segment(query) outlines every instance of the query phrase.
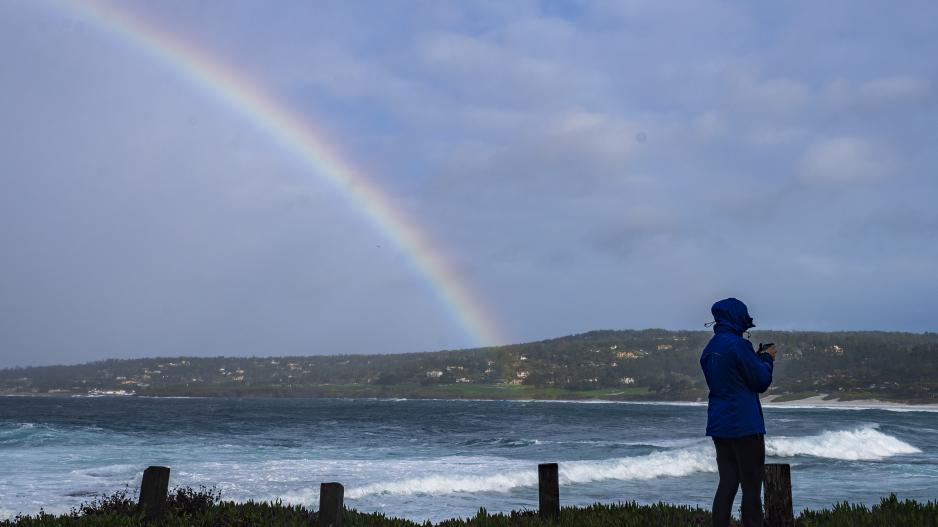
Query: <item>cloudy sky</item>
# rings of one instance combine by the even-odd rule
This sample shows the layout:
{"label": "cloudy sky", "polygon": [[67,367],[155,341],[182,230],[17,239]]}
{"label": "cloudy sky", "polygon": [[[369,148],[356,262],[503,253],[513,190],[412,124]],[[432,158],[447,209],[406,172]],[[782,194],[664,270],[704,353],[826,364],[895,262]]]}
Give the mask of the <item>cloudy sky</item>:
{"label": "cloudy sky", "polygon": [[[229,66],[322,133],[422,230],[499,327],[501,342],[528,341],[591,330],[657,327],[703,329],[713,300],[732,295],[747,301],[760,328],[934,331],[938,326],[938,40],[933,24],[938,14],[935,2],[824,2],[748,3],[592,1],[546,2],[125,1],[118,8]],[[371,223],[358,204],[214,93],[120,34],[89,22],[64,1],[1,0],[0,22],[0,367],[157,355],[262,355],[424,351],[478,345],[402,249]]]}

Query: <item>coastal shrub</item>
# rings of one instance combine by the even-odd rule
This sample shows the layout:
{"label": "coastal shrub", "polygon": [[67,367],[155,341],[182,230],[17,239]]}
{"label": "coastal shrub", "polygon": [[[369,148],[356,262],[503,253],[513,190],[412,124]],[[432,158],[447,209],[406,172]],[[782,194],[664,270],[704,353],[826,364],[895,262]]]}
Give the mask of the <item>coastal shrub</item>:
{"label": "coastal shrub", "polygon": [[801,513],[796,521],[796,527],[858,527],[891,526],[913,526],[938,527],[938,501],[929,501],[923,504],[913,500],[906,500],[900,501],[894,493],[882,499],[880,504],[868,508],[863,505],[852,505],[846,502],[834,505],[831,509],[824,509],[817,511],[807,510]]}
{"label": "coastal shrub", "polygon": [[120,490],[108,495],[106,494],[95,498],[90,502],[81,504],[78,508],[73,508],[69,514],[72,518],[105,515],[134,516],[137,506],[137,501],[125,490]]}
{"label": "coastal shrub", "polygon": [[167,495],[167,507],[172,514],[179,516],[185,516],[192,517],[204,513],[215,505],[221,498],[221,493],[216,487],[208,488],[204,486],[200,486],[198,490],[193,489],[190,487],[177,487]]}
{"label": "coastal shrub", "polygon": [[[318,515],[299,505],[287,505],[280,502],[243,502],[221,501],[217,489],[175,488],[167,498],[167,516],[160,521],[148,523],[136,510],[135,503],[124,490],[95,499],[63,515],[53,515],[42,512],[34,516],[18,516],[10,520],[0,521],[0,527],[257,527],[265,526],[308,527],[315,524]],[[347,509],[343,523],[349,527],[601,527],[610,526],[633,527],[699,527],[711,525],[710,511],[701,508],[660,503],[648,505],[628,502],[563,508],[559,519],[552,521],[541,520],[535,511],[518,511],[492,514],[482,508],[473,517],[447,520],[435,524],[390,517],[381,513],[365,513]],[[911,500],[899,500],[894,494],[871,507],[841,503],[829,509],[803,511],[795,520],[796,527],[833,527],[912,526],[938,527],[938,502],[932,501],[922,503]]]}
{"label": "coastal shrub", "polygon": [[626,527],[661,526],[686,527],[708,526],[712,523],[709,511],[695,507],[671,505],[663,503],[648,505],[640,505],[635,502],[613,504],[596,504],[585,507],[565,507],[561,509],[560,519],[553,521],[542,520],[535,511],[512,512],[507,514],[490,514],[482,508],[476,516],[466,519],[448,520],[440,523],[435,527],[599,527],[612,525]]}

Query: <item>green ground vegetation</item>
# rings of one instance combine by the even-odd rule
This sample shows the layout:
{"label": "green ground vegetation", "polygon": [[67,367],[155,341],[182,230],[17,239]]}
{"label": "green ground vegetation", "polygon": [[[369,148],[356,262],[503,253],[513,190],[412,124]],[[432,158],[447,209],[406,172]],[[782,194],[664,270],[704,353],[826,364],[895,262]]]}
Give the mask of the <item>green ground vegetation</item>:
{"label": "green ground vegetation", "polygon": [[[317,514],[300,506],[261,502],[236,503],[219,500],[218,494],[210,490],[175,489],[167,499],[167,512],[161,520],[147,522],[126,493],[116,493],[75,509],[68,514],[23,516],[0,522],[0,527],[124,527],[147,526],[174,527],[244,527],[263,526],[306,527],[317,524]],[[666,527],[708,526],[711,522],[709,511],[697,507],[679,506],[663,503],[644,505],[631,502],[562,508],[559,519],[543,520],[533,511],[491,514],[482,509],[473,517],[447,520],[434,524],[430,522],[420,523],[376,513],[363,513],[346,509],[343,524],[349,527],[602,527],[610,526],[639,527],[651,526]],[[901,501],[892,494],[873,507],[843,503],[828,509],[803,511],[795,520],[795,527],[938,526],[938,502],[921,503],[910,500]]]}

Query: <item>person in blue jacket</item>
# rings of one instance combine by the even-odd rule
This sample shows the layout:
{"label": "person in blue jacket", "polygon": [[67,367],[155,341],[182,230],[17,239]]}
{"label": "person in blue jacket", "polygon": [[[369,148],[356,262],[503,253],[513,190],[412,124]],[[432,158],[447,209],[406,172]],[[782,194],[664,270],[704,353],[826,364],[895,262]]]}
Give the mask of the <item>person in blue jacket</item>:
{"label": "person in blue jacket", "polygon": [[711,309],[714,320],[714,334],[702,353],[700,361],[709,389],[708,412],[706,435],[711,437],[715,445],[719,479],[712,510],[714,527],[725,527],[729,525],[732,507],[738,488],[742,485],[742,501],[741,520],[745,527],[763,527],[761,495],[765,454],[765,428],[759,395],[767,390],[771,383],[776,349],[773,344],[757,353],[743,334],[755,325],[745,304],[736,298],[727,298],[714,303]]}

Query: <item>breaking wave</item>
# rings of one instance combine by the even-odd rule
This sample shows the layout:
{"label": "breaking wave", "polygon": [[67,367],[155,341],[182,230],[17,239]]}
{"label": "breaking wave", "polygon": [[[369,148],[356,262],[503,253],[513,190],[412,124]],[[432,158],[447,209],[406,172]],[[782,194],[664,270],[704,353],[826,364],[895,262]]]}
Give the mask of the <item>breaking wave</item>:
{"label": "breaking wave", "polygon": [[54,445],[72,445],[93,444],[101,441],[102,435],[107,433],[101,428],[96,426],[77,426],[67,427],[44,424],[24,423],[0,423],[0,449],[47,446]]}
{"label": "breaking wave", "polygon": [[896,455],[919,453],[919,449],[895,437],[882,433],[873,426],[869,426],[849,431],[830,431],[814,436],[788,438],[790,437],[769,437],[766,441],[766,454],[772,456],[781,457],[810,456],[842,460],[879,460]]}
{"label": "breaking wave", "polygon": [[[559,469],[560,485],[609,480],[637,480],[668,476],[675,477],[688,475],[695,472],[715,472],[711,451],[703,448],[658,452],[642,456],[595,461],[577,461],[561,463]],[[508,492],[515,488],[536,486],[538,481],[537,470],[532,468],[481,475],[444,475],[438,474],[395,481],[382,482],[351,489],[348,493],[349,498],[355,499],[374,494],[438,494],[492,492]]]}
{"label": "breaking wave", "polygon": [[[561,485],[613,480],[642,480],[663,477],[681,477],[695,473],[716,471],[713,449],[708,445],[655,452],[647,455],[592,461],[572,461],[560,463],[559,476]],[[457,493],[508,492],[516,488],[537,486],[537,469],[513,467],[509,461],[492,458],[485,474],[436,474],[376,483],[350,489],[347,494],[350,499],[358,499],[371,495],[435,495]],[[919,449],[895,437],[883,433],[871,426],[853,430],[825,432],[816,436],[794,437],[772,437],[767,439],[766,452],[768,456],[783,458],[806,456],[839,460],[853,460],[874,461],[897,455],[919,453]],[[462,469],[453,465],[454,471]]]}

